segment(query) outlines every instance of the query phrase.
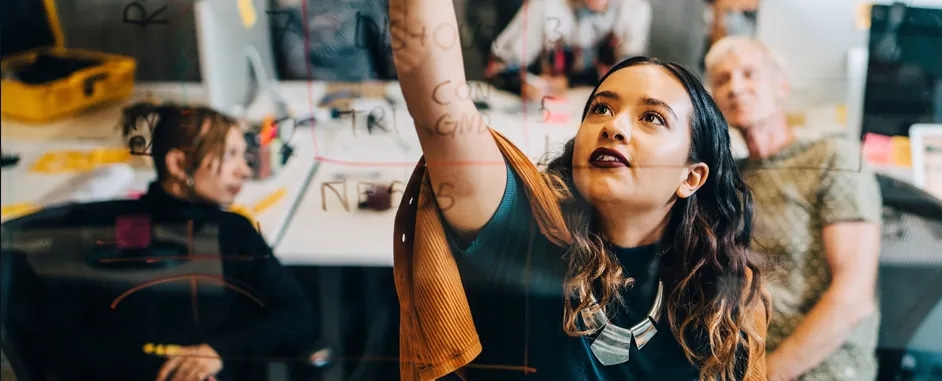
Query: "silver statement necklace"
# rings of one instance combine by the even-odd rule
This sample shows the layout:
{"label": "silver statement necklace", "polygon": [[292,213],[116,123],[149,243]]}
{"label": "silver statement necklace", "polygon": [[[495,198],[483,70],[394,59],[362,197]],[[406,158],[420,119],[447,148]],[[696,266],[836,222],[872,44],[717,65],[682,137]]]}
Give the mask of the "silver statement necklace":
{"label": "silver statement necklace", "polygon": [[593,302],[592,306],[581,311],[582,318],[587,328],[594,333],[602,330],[589,347],[600,363],[606,366],[621,364],[629,361],[630,346],[633,340],[639,351],[658,333],[654,323],[660,319],[663,291],[663,282],[659,280],[657,292],[654,302],[645,319],[626,329],[611,323],[602,309],[598,305],[594,295],[590,294]]}

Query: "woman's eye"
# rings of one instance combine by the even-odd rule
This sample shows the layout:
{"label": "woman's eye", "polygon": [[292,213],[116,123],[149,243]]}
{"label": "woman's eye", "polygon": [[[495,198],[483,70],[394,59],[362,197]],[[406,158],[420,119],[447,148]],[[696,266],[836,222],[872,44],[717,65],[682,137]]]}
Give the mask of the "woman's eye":
{"label": "woman's eye", "polygon": [[659,115],[655,113],[650,112],[643,115],[642,120],[646,122],[661,125],[665,125],[664,119]]}
{"label": "woman's eye", "polygon": [[593,111],[596,113],[603,114],[607,114],[611,111],[607,105],[602,104],[598,104],[593,107]]}

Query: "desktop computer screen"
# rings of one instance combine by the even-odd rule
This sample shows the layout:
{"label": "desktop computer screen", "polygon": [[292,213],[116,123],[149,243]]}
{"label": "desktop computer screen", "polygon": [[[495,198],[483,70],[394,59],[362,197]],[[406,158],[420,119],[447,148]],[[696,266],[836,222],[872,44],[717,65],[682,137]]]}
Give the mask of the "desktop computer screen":
{"label": "desktop computer screen", "polygon": [[756,37],[781,59],[791,87],[790,108],[807,109],[825,105],[838,105],[846,102],[849,81],[846,64],[849,49],[865,45],[867,33],[854,25],[854,14],[861,0],[760,0],[758,9]]}
{"label": "desktop computer screen", "polygon": [[864,100],[861,137],[868,133],[873,133],[890,136],[909,136],[909,128],[915,124],[942,124],[942,8],[914,7],[899,3],[888,5],[876,5],[872,6],[869,45],[869,57]]}
{"label": "desktop computer screen", "polygon": [[[196,20],[201,72],[208,98],[207,102],[210,107],[235,117],[242,117],[246,109],[255,99],[257,95],[264,93],[275,96],[275,77],[270,25],[266,13],[268,0],[246,0],[251,10],[241,9],[238,0],[198,0],[194,6]],[[247,22],[246,12],[251,12]]]}

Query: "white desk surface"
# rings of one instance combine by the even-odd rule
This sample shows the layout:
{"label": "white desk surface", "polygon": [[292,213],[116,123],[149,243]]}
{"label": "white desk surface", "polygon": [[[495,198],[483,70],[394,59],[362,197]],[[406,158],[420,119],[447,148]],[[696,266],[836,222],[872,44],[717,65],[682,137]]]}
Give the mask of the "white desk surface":
{"label": "white desk surface", "polygon": [[[365,118],[359,118],[353,127],[349,117],[335,122],[319,123],[315,129],[301,128],[294,134],[295,157],[273,178],[247,184],[236,200],[237,204],[250,207],[281,187],[288,193],[277,203],[255,217],[276,254],[286,264],[317,265],[391,266],[392,262],[392,236],[396,197],[393,209],[383,212],[358,210],[358,181],[390,184],[396,180],[405,183],[420,155],[413,125],[404,105],[387,106],[386,118],[396,115],[397,139],[382,134],[370,135],[365,130]],[[29,173],[27,169],[44,152],[51,150],[126,146],[115,127],[124,105],[150,97],[182,103],[199,103],[204,96],[200,84],[153,83],[138,84],[131,99],[121,103],[99,107],[77,116],[39,125],[32,125],[3,118],[1,125],[4,152],[21,154],[20,164],[2,171],[2,205],[34,202],[49,192],[67,182],[74,174],[46,175]],[[554,114],[570,114],[568,121],[544,122],[540,106],[532,104],[522,107],[518,97],[502,92],[492,92],[488,100],[492,110],[486,111],[491,125],[513,141],[535,161],[558,153],[563,143],[574,136],[590,88],[571,89],[566,101],[548,105]],[[295,115],[310,114],[327,89],[327,84],[314,82],[281,82],[280,87],[283,95]],[[349,211],[345,210],[334,193],[321,184],[345,178]],[[250,119],[262,119],[272,107],[269,100],[261,97],[246,111]],[[143,190],[153,177],[153,168],[144,167],[137,169],[132,189]],[[401,102],[401,95],[396,98],[394,82],[387,90],[390,98]],[[367,100],[362,112],[373,107]],[[337,184],[333,188],[343,192],[343,185]]]}
{"label": "white desk surface", "polygon": [[[124,102],[102,106],[73,117],[42,124],[29,124],[3,118],[2,123],[3,150],[8,153],[15,153],[21,156],[20,163],[14,167],[4,168],[2,172],[2,205],[21,203],[35,203],[44,196],[66,183],[79,173],[43,174],[32,173],[28,169],[44,153],[53,150],[86,150],[105,147],[127,147],[116,128],[123,106],[142,100],[149,96],[162,100],[171,100],[181,103],[199,103],[204,95],[199,84],[138,84],[133,95]],[[262,233],[273,247],[278,243],[303,190],[306,179],[313,175],[315,153],[313,128],[300,128],[291,139],[295,156],[272,178],[246,183],[236,200],[236,204],[250,208],[268,195],[284,187],[286,193],[279,201],[258,215],[253,216],[261,227]],[[303,110],[321,99],[326,85],[322,83],[288,82],[280,84],[291,109]],[[145,164],[135,167],[135,179],[126,191],[143,191],[155,176],[148,158],[136,158],[133,162]],[[260,119],[266,115],[271,106],[265,98],[260,98],[247,110],[248,117]],[[318,134],[318,141],[327,141],[330,135]]]}
{"label": "white desk surface", "polygon": [[[398,105],[396,110],[398,135],[404,143],[404,149],[391,137],[384,134],[369,135],[362,127],[355,133],[349,124],[339,127],[328,149],[322,150],[325,160],[319,163],[317,171],[300,203],[296,214],[275,252],[283,263],[291,265],[362,266],[392,266],[394,217],[401,193],[394,195],[393,208],[382,212],[358,209],[359,195],[358,183],[391,184],[394,180],[406,184],[421,154],[413,123],[404,105]],[[568,108],[571,118],[567,123],[551,124],[542,122],[543,116],[538,106],[529,105],[525,113],[508,113],[497,110],[488,111],[492,127],[500,131],[531,157],[536,162],[548,151],[559,151],[563,143],[575,135],[588,89],[575,89],[567,102],[553,107],[562,114]],[[347,196],[346,208],[334,190]],[[321,184],[347,179],[333,185],[334,191]]]}
{"label": "white desk surface", "polygon": [[[347,126],[333,137],[330,150],[322,151],[327,160],[319,164],[319,168],[299,205],[297,213],[289,226],[281,243],[275,250],[284,263],[297,265],[358,266],[392,266],[393,227],[398,197],[394,197],[392,209],[382,212],[358,209],[359,193],[357,182],[390,184],[394,181],[406,183],[416,162],[421,155],[408,113],[399,105],[396,113],[399,136],[412,146],[407,150],[396,149],[397,144],[390,138],[379,135],[368,136],[361,128],[355,138]],[[524,113],[502,112],[500,106],[489,111],[491,126],[504,134],[535,161],[540,160],[549,150],[551,156],[558,154],[563,143],[575,135],[585,100],[592,89],[573,89],[564,105],[558,106],[568,110],[571,116],[568,122],[556,124],[543,123],[539,106],[528,106]],[[829,127],[796,129],[797,136],[814,137],[841,131],[840,127],[817,121],[813,125]],[[512,105],[521,101],[502,93],[495,93],[490,103]],[[740,136],[734,133],[732,145],[737,158],[744,156],[746,150]],[[334,189],[347,197],[347,209],[332,189],[321,186],[326,182],[337,181],[344,178],[348,180],[334,184]]]}

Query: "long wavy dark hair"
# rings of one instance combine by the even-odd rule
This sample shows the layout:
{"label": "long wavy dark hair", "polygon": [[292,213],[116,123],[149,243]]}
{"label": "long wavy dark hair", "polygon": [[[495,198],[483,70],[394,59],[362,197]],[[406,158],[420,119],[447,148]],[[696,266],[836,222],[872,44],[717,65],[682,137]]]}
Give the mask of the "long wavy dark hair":
{"label": "long wavy dark hair", "polygon": [[[691,141],[688,163],[706,163],[711,170],[705,184],[691,196],[677,199],[670,213],[666,233],[661,237],[662,259],[661,278],[669,292],[667,317],[672,331],[679,341],[688,359],[699,366],[701,380],[735,380],[737,371],[743,369],[749,359],[737,358],[737,348],[748,346],[747,337],[761,341],[765,333],[749,331],[748,314],[742,312],[761,292],[760,266],[749,252],[753,208],[751,193],[742,180],[732,157],[727,123],[708,93],[695,75],[679,65],[645,57],[636,57],[618,63],[600,80],[599,85],[615,71],[638,65],[658,65],[682,82],[690,97],[694,110],[691,120]],[[548,163],[544,175],[561,197],[561,207],[574,241],[567,254],[570,269],[564,288],[569,299],[564,312],[564,329],[571,337],[589,334],[578,323],[579,310],[594,308],[589,292],[594,292],[600,306],[622,303],[621,292],[633,282],[623,274],[621,265],[606,249],[607,239],[593,228],[592,206],[574,189],[572,165],[575,138],[566,143],[563,154]],[[591,104],[591,95],[582,115],[584,121]],[[747,283],[747,272],[751,272],[751,281]]]}

